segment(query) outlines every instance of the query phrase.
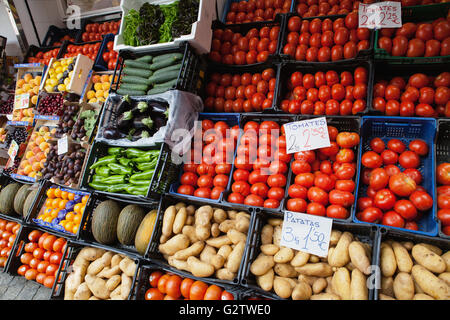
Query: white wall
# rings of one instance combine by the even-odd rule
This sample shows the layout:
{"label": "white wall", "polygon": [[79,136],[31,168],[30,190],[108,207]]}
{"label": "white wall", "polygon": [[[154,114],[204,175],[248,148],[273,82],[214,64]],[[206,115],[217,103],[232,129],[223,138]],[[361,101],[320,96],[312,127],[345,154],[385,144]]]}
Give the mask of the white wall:
{"label": "white wall", "polygon": [[9,56],[17,56],[22,57],[22,52],[11,22],[10,21],[9,16],[7,10],[10,10],[0,1],[0,19],[1,23],[0,34],[1,35],[7,38],[6,54]]}

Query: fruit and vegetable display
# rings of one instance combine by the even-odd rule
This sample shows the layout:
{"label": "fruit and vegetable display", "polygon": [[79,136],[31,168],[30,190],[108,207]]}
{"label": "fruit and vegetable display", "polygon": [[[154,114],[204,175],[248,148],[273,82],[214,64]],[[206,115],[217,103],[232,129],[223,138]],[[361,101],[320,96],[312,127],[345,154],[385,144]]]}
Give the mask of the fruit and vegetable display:
{"label": "fruit and vegetable display", "polygon": [[48,288],[52,288],[56,278],[56,274],[60,266],[67,243],[65,238],[55,236],[55,235],[37,230],[31,230],[25,239],[28,241],[18,253],[21,265],[15,271],[19,276],[23,276],[28,280],[32,280]]}
{"label": "fruit and vegetable display", "polygon": [[183,53],[175,52],[152,56],[153,55],[145,55],[135,59],[125,59],[119,86],[117,90],[117,94],[121,95],[140,96],[151,95],[165,92],[173,87],[177,84],[180,71],[182,67]]}
{"label": "fruit and vegetable display", "polygon": [[15,92],[15,96],[24,95],[28,95],[28,105],[24,105],[19,107],[15,106],[13,113],[13,121],[33,122],[34,114],[32,109],[36,107],[38,100],[39,90],[41,82],[42,76],[42,72],[25,72],[23,77],[17,80]]}
{"label": "fruit and vegetable display", "polygon": [[345,18],[341,17],[334,20],[327,18],[324,19],[318,18],[311,20],[303,20],[297,16],[290,17],[287,24],[287,30],[284,47],[283,46],[282,53],[297,61],[318,62],[323,62],[336,61],[355,58],[359,52],[370,48],[370,41],[371,33],[370,29],[358,27],[358,16],[357,12],[350,12]]}
{"label": "fruit and vegetable display", "polygon": [[315,17],[318,16],[345,15],[353,11],[358,10],[359,4],[360,2],[367,4],[376,2],[372,0],[362,0],[364,1],[355,0],[337,1],[329,0],[319,1],[295,0],[295,11],[300,17],[305,18]]}
{"label": "fruit and vegetable display", "polygon": [[60,47],[57,48],[48,50],[41,51],[43,50],[38,51],[34,56],[30,55],[27,59],[27,63],[39,63],[43,64],[47,66],[52,58],[57,58],[58,55],[60,51]]}
{"label": "fruit and vegetable display", "polygon": [[159,270],[153,270],[147,278],[148,285],[144,286],[149,288],[145,293],[144,299],[147,300],[235,300],[233,294],[214,284],[209,284],[202,281],[180,276],[172,273]]}
{"label": "fruit and vegetable display", "polygon": [[450,174],[450,163],[444,162],[437,165],[436,171],[437,193],[437,208],[438,206],[437,216],[441,223],[442,227],[442,231],[445,235],[450,236]]}
{"label": "fruit and vegetable display", "polygon": [[95,43],[90,43],[82,45],[78,45],[70,44],[67,47],[66,53],[64,54],[63,58],[68,58],[75,57],[79,54],[82,54],[88,57],[94,62],[96,58],[101,46],[101,42],[97,42]]}
{"label": "fruit and vegetable display", "polygon": [[214,278],[231,281],[236,278],[242,264],[250,223],[250,214],[244,211],[226,210],[206,205],[199,207],[181,202],[174,205],[170,205],[164,211],[162,222],[159,226],[161,231],[159,240],[158,252],[163,255],[169,265],[179,270],[190,272],[193,276],[201,278]]}
{"label": "fruit and vegetable display", "polygon": [[283,299],[302,300],[369,300],[369,289],[367,285],[367,279],[372,273],[371,269],[372,253],[374,249],[371,243],[362,240],[358,235],[348,231],[343,231],[333,228],[330,235],[328,254],[324,258],[319,256],[280,245],[282,232],[283,219],[272,217],[267,220],[260,230],[260,238],[259,255],[250,260],[249,277],[254,276],[255,285],[265,291],[270,292]]}
{"label": "fruit and vegetable display", "polygon": [[380,29],[377,47],[386,51],[388,55],[399,57],[425,57],[446,56],[450,55],[450,22],[442,17],[432,21],[418,22],[406,22],[399,28],[386,28]]}
{"label": "fruit and vegetable display", "polygon": [[450,72],[442,72],[435,77],[431,77],[423,73],[415,73],[408,77],[395,76],[385,79],[380,79],[374,84],[373,93],[373,108],[378,111],[387,116],[424,117],[445,117],[450,115]]}
{"label": "fruit and vegetable display", "polygon": [[211,61],[228,65],[245,65],[259,63],[267,61],[270,55],[274,55],[277,51],[280,28],[279,24],[271,27],[265,26],[258,28],[252,28],[244,34],[239,32],[234,32],[231,28],[218,29],[214,29],[211,50],[208,56]]}
{"label": "fruit and vegetable display", "polygon": [[205,90],[206,95],[204,101],[205,111],[216,112],[234,113],[249,112],[259,112],[272,107],[276,85],[276,70],[273,68],[266,68],[262,72],[248,73],[250,72],[230,74],[232,73],[222,73],[214,72],[210,77],[209,81],[206,85]]}
{"label": "fruit and vegetable display", "polygon": [[[197,146],[195,142],[191,145],[191,149],[190,154],[194,156],[187,161],[183,166],[179,182],[180,184],[176,190],[177,193],[202,198],[218,200],[223,192],[227,189],[230,176],[236,143],[240,132],[239,125],[231,126],[224,121],[214,121],[206,119],[201,121],[201,129],[202,135],[203,147],[202,145],[203,155],[200,160],[195,158]],[[231,135],[226,133],[231,131]]]}
{"label": "fruit and vegetable display", "polygon": [[0,230],[1,234],[0,245],[0,268],[4,268],[9,257],[14,244],[16,238],[21,226],[18,222],[10,221],[4,219],[0,219]]}
{"label": "fruit and vegetable display", "polygon": [[348,219],[351,214],[351,209],[354,204],[355,199],[357,164],[355,157],[357,153],[360,140],[359,133],[353,132],[339,131],[336,127],[328,125],[331,146],[317,150],[303,151],[294,154],[294,160],[291,164],[293,183],[290,184],[288,191],[288,199],[286,203],[286,209],[290,211],[298,212],[338,219]]}
{"label": "fruit and vegetable display", "polygon": [[334,70],[322,71],[318,71],[313,74],[296,71],[292,73],[285,83],[284,95],[282,98],[280,107],[282,111],[293,114],[316,115],[325,115],[329,116],[338,115],[354,115],[366,111],[367,107],[368,83],[369,71],[364,67],[360,66],[350,71],[346,71],[338,72]]}
{"label": "fruit and vegetable display", "polygon": [[379,292],[379,300],[450,300],[450,294],[449,263],[450,257],[450,251],[449,251],[427,241],[412,241],[408,239],[404,239],[404,241],[390,239],[381,241],[380,256],[381,282],[381,288]]}
{"label": "fruit and vegetable display", "polygon": [[109,193],[120,193],[138,196],[147,196],[155,169],[159,159],[160,149],[146,151],[138,148],[109,147],[107,150],[107,154],[103,156],[99,155],[98,159],[85,170],[94,171],[94,173],[90,179],[88,184],[90,188],[100,191],[105,191]]}
{"label": "fruit and vegetable display", "polygon": [[62,116],[63,112],[63,105],[64,99],[62,95],[60,94],[43,95],[40,99],[37,107],[36,110],[39,115],[50,116],[54,115],[58,116]]}
{"label": "fruit and vegetable display", "polygon": [[73,74],[73,70],[76,62],[76,58],[66,58],[54,61],[47,71],[48,75],[46,78],[44,85],[44,90],[49,93],[56,92],[65,92],[69,85]]}
{"label": "fruit and vegetable display", "polygon": [[89,42],[102,40],[102,36],[112,33],[113,34],[117,34],[119,30],[120,26],[120,20],[115,21],[107,21],[99,23],[94,22],[92,23],[87,23],[85,26],[81,36],[81,42]]}
{"label": "fruit and vegetable display", "polygon": [[74,258],[71,265],[72,271],[68,273],[67,277],[64,282],[64,300],[128,300],[132,288],[137,266],[136,262],[128,256],[103,249],[92,247],[83,247]]}
{"label": "fruit and vegetable display", "polygon": [[292,154],[288,154],[286,150],[286,138],[280,124],[272,120],[265,120],[261,122],[251,121],[246,122],[243,127],[243,132],[239,139],[236,154],[232,176],[231,192],[227,197],[227,203],[244,204],[253,207],[261,207],[273,209],[279,209],[281,202],[285,197],[285,191]]}
{"label": "fruit and vegetable display", "polygon": [[422,183],[427,178],[422,175],[421,171],[422,162],[421,158],[428,156],[429,148],[427,143],[420,139],[413,139],[407,142],[396,138],[388,139],[373,138],[370,142],[370,149],[362,153],[361,161],[362,169],[360,174],[362,184],[368,187],[358,199],[357,218],[362,221],[415,230],[419,230],[418,221],[427,215],[431,214],[430,210],[433,206],[433,199],[427,190],[422,187]]}
{"label": "fruit and vegetable display", "polygon": [[274,20],[276,15],[282,13],[288,13],[291,8],[292,0],[278,0],[274,1],[254,0],[239,0],[241,1],[231,2],[230,5],[229,10],[226,15],[225,22],[228,24],[234,24],[264,21],[270,21]]}

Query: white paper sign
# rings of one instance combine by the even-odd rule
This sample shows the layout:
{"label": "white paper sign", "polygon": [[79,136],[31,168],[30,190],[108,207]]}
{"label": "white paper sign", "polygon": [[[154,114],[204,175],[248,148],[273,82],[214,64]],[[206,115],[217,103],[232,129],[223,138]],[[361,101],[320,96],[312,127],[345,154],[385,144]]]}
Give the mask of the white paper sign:
{"label": "white paper sign", "polygon": [[360,3],[358,12],[359,22],[359,27],[372,29],[377,28],[399,28],[402,26],[401,13],[401,2],[386,1],[370,4]]}
{"label": "white paper sign", "polygon": [[15,140],[12,140],[10,146],[8,150],[8,154],[12,162],[13,162],[16,156],[19,149],[19,146]]}
{"label": "white paper sign", "polygon": [[61,155],[67,153],[68,149],[68,139],[67,135],[65,135],[60,139],[59,138],[58,143],[57,147],[58,151],[58,155]]}
{"label": "white paper sign", "polygon": [[280,245],[312,254],[322,257],[326,257],[328,255],[328,251],[332,226],[332,219],[319,216],[312,215],[294,212],[286,211],[284,217],[281,240]]}
{"label": "white paper sign", "polygon": [[28,108],[29,106],[30,96],[27,92],[26,94],[15,95],[15,99],[14,106],[15,109],[21,109]]}
{"label": "white paper sign", "polygon": [[320,118],[317,118],[284,124],[285,134],[286,134],[287,152],[289,154],[302,151],[313,150],[331,146],[328,131],[327,122],[325,116]]}

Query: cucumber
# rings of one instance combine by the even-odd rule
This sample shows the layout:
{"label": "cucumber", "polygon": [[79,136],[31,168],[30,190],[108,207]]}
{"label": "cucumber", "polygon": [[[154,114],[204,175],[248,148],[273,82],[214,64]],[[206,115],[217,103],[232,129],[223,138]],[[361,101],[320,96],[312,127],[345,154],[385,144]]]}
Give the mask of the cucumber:
{"label": "cucumber", "polygon": [[158,75],[154,75],[148,79],[153,83],[161,84],[170,80],[177,79],[179,74],[179,70],[174,70],[159,74]]}
{"label": "cucumber", "polygon": [[121,82],[124,83],[141,84],[143,84],[150,85],[151,83],[148,79],[140,77],[134,76],[128,76],[129,75],[122,77],[122,78]]}
{"label": "cucumber", "polygon": [[119,88],[117,91],[117,94],[121,95],[138,96],[142,96],[146,95],[146,93],[145,91],[135,90],[123,89]]}
{"label": "cucumber", "polygon": [[169,90],[172,87],[156,87],[152,89],[147,92],[147,95],[152,95],[156,94],[163,93]]}
{"label": "cucumber", "polygon": [[151,65],[151,64],[139,61],[134,61],[136,60],[127,59],[129,60],[125,60],[124,63],[125,67],[141,68],[144,69],[149,70]]}
{"label": "cucumber", "polygon": [[163,73],[175,70],[178,70],[178,72],[181,68],[182,64],[180,63],[181,64],[171,65],[171,66],[160,69],[154,72],[152,76],[155,76],[160,74]]}
{"label": "cucumber", "polygon": [[148,63],[152,62],[153,58],[151,55],[147,55],[143,56],[139,58],[135,59],[135,61],[143,62]]}
{"label": "cucumber", "polygon": [[126,83],[122,83],[120,86],[121,89],[128,90],[143,91],[147,91],[149,86],[145,84],[138,84]]}
{"label": "cucumber", "polygon": [[157,56],[154,57],[152,62],[154,63],[158,63],[159,62],[170,58],[174,58],[176,60],[180,60],[183,58],[183,54],[181,53],[167,53],[169,54],[164,54]]}
{"label": "cucumber", "polygon": [[163,60],[159,60],[158,62],[153,62],[150,66],[150,70],[155,71],[172,65],[179,60],[176,56],[173,56]]}
{"label": "cucumber", "polygon": [[153,75],[153,71],[129,67],[124,67],[123,72],[126,74],[124,75],[136,76],[140,77],[147,78],[151,77]]}

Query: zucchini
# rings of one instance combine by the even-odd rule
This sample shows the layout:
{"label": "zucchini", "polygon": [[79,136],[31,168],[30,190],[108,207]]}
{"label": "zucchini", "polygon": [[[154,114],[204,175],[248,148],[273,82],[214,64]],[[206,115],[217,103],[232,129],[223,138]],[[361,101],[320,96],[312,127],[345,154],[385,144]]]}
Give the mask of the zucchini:
{"label": "zucchini", "polygon": [[152,89],[147,92],[147,95],[152,95],[156,94],[163,93],[169,90],[172,87],[156,87]]}
{"label": "zucchini", "polygon": [[124,64],[126,68],[127,67],[140,68],[148,70],[150,69],[151,64],[139,61],[134,61],[136,60],[127,59],[129,60],[125,60]]}
{"label": "zucchini", "polygon": [[159,62],[167,59],[172,58],[176,60],[181,60],[183,57],[183,53],[167,53],[169,54],[164,54],[157,56],[154,57],[152,62],[154,63],[158,63]]}
{"label": "zucchini", "polygon": [[136,76],[140,77],[147,78],[151,77],[153,75],[153,71],[149,70],[135,68],[129,67],[124,67],[123,72],[126,74],[124,75]]}
{"label": "zucchini", "polygon": [[158,74],[164,73],[169,71],[178,70],[178,72],[181,68],[182,64],[180,63],[181,64],[172,65],[168,67],[163,68],[158,70],[153,73],[153,76],[160,75]]}
{"label": "zucchini", "polygon": [[158,62],[153,62],[150,66],[150,70],[154,71],[170,66],[174,64],[179,60],[176,56],[173,56],[163,60],[159,60]]}
{"label": "zucchini", "polygon": [[147,55],[143,56],[139,58],[135,59],[135,61],[143,62],[148,63],[152,62],[153,58],[151,55]]}
{"label": "zucchini", "polygon": [[135,90],[125,89],[119,88],[116,93],[120,95],[138,96],[142,96],[146,95],[146,93],[145,91]]}
{"label": "zucchini", "polygon": [[120,88],[126,90],[143,91],[147,91],[149,86],[145,84],[140,84],[126,83],[122,83],[120,86]]}
{"label": "zucchini", "polygon": [[156,84],[152,89],[147,92],[148,95],[156,94],[165,92],[171,89],[173,86],[177,84],[177,79],[174,79],[160,84]]}
{"label": "zucchini", "polygon": [[179,74],[179,70],[174,70],[159,74],[158,75],[154,75],[148,79],[153,83],[161,84],[170,80],[177,79]]}
{"label": "zucchini", "polygon": [[122,77],[122,78],[121,82],[124,83],[143,84],[150,85],[151,83],[148,79],[140,77],[134,76],[128,76],[129,75]]}

